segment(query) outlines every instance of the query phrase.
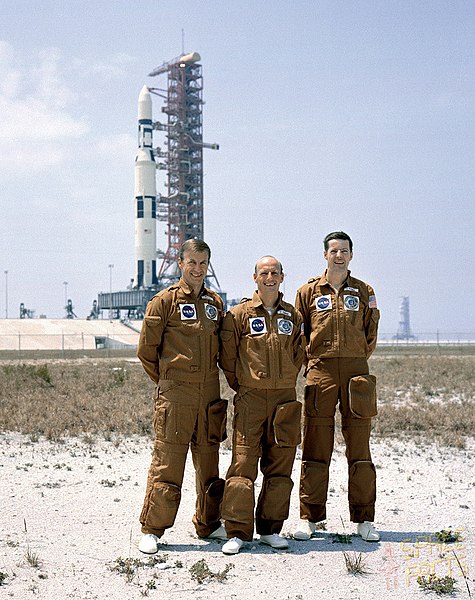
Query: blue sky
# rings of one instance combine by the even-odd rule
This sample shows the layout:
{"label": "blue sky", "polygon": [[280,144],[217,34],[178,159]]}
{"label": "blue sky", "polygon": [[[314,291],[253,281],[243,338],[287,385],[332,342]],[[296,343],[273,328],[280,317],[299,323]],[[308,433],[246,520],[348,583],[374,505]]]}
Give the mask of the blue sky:
{"label": "blue sky", "polygon": [[[183,29],[186,50],[201,53],[204,79],[204,140],[221,144],[219,151],[205,151],[205,237],[213,250],[213,264],[223,289],[233,298],[253,291],[252,270],[257,258],[270,252],[284,263],[286,299],[293,301],[296,287],[324,269],[321,240],[327,232],[341,228],[352,235],[355,246],[352,273],[374,285],[382,313],[381,332],[396,332],[401,295],[410,295],[412,328],[418,332],[475,332],[473,301],[475,294],[472,261],[474,250],[474,73],[475,5],[473,1],[314,0],[177,1],[2,0],[0,39],[0,191],[2,209],[0,247],[0,315],[5,316],[5,280],[3,270],[8,270],[9,317],[17,317],[19,302],[51,318],[63,316],[65,281],[77,315],[85,318],[98,291],[108,291],[111,263],[114,290],[124,289],[134,274],[133,169],[136,150],[137,97],[143,84],[164,88],[166,80],[146,77],[154,67],[181,54]],[[159,99],[154,100],[154,119],[161,119]],[[158,247],[166,248],[165,234],[159,233]],[[159,175],[156,187],[166,193]]]}

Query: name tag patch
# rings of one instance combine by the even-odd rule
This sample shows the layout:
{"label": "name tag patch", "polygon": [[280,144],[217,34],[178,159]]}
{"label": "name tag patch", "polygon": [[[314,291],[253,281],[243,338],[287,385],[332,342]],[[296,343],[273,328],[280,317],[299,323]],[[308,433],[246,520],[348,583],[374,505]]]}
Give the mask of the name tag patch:
{"label": "name tag patch", "polygon": [[359,309],[359,297],[358,297],[351,295],[344,295],[344,306],[345,310],[352,311],[358,311]]}
{"label": "name tag patch", "polygon": [[267,331],[267,329],[265,319],[262,317],[250,317],[249,320],[250,327],[250,331],[252,335],[255,335],[268,332]]}
{"label": "name tag patch", "polygon": [[359,290],[356,288],[350,287],[346,287],[345,286],[344,291],[348,291],[352,292],[359,293]]}
{"label": "name tag patch", "polygon": [[197,318],[196,315],[196,308],[194,304],[179,304],[179,307],[181,316],[181,320],[193,320]]}
{"label": "name tag patch", "polygon": [[281,314],[291,317],[291,313],[283,309],[281,309],[277,311],[277,314]]}
{"label": "name tag patch", "polygon": [[286,335],[291,335],[293,330],[293,322],[288,319],[280,318],[278,318],[277,321],[278,332],[281,334]]}
{"label": "name tag patch", "polygon": [[205,313],[208,319],[215,320],[215,322],[218,318],[218,311],[217,309],[214,305],[206,303],[204,305],[205,309]]}
{"label": "name tag patch", "polygon": [[332,308],[332,302],[331,295],[324,295],[316,298],[315,303],[317,311],[321,311],[328,310]]}

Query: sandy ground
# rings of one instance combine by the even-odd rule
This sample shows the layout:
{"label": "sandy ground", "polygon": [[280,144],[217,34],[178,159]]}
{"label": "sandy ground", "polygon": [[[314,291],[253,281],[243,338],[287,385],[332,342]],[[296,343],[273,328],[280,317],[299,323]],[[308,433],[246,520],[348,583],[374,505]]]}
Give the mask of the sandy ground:
{"label": "sandy ground", "polygon": [[[175,526],[165,534],[156,565],[136,549],[140,534],[137,518],[142,503],[151,447],[150,439],[138,438],[101,441],[70,439],[61,444],[44,441],[31,442],[27,436],[0,433],[0,579],[7,575],[0,587],[0,597],[59,599],[133,599],[138,598],[221,599],[335,599],[426,598],[416,581],[418,575],[434,572],[439,576],[452,575],[458,582],[457,598],[469,597],[455,554],[468,572],[471,594],[475,598],[475,504],[474,439],[464,451],[410,443],[373,441],[373,455],[378,473],[377,527],[381,530],[381,543],[367,543],[353,535],[351,544],[334,543],[333,533],[352,533],[355,527],[348,521],[346,463],[341,445],[336,449],[332,463],[327,529],[308,542],[290,541],[289,551],[276,551],[255,541],[233,557],[221,553],[222,542],[209,542],[196,539],[191,521],[194,503],[193,469],[188,461],[181,506]],[[202,558],[215,575],[232,565],[224,582],[213,578],[201,583],[193,579],[189,569]],[[347,573],[343,551],[355,559],[361,552],[368,574],[359,577]],[[442,529],[460,530],[463,540],[454,544],[437,544],[431,534]],[[290,516],[282,532],[289,537],[298,520],[298,485],[294,486]],[[230,451],[222,451],[221,462],[223,474],[230,462]],[[130,575],[115,570],[127,560],[133,567]],[[294,481],[298,480],[300,458],[295,461]],[[28,555],[40,563],[36,568],[26,560]],[[134,566],[132,558],[141,562]]]}

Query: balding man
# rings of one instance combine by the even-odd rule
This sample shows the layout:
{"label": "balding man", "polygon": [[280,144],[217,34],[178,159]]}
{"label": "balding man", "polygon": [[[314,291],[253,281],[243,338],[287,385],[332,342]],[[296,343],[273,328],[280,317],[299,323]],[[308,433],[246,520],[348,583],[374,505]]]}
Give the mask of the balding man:
{"label": "balding man", "polygon": [[284,302],[279,289],[284,277],[281,263],[273,256],[265,256],[256,263],[254,275],[257,290],[251,299],[245,298],[225,315],[220,336],[220,363],[229,384],[236,393],[234,404],[234,421],[232,462],[227,474],[223,500],[222,513],[228,538],[222,549],[224,554],[237,554],[245,542],[253,540],[254,522],[254,486],[259,458],[263,481],[256,509],[256,529],[262,543],[278,549],[288,548],[288,541],[279,535],[284,521],[288,516],[292,485],[291,474],[297,446],[300,442],[301,405],[296,399],[295,383],[304,358],[301,337],[301,316],[291,304]]}

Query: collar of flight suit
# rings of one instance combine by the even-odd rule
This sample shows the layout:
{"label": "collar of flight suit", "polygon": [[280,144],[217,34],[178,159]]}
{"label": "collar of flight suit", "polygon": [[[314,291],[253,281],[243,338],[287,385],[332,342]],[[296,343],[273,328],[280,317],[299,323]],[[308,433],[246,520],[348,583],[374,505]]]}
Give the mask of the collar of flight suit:
{"label": "collar of flight suit", "polygon": [[[265,309],[265,308],[261,299],[257,291],[254,291],[251,303],[254,308],[261,306]],[[283,308],[282,304],[283,294],[282,292],[279,292],[278,300],[276,306],[275,304],[276,309],[280,307]]]}
{"label": "collar of flight suit", "polygon": [[180,278],[179,282],[179,286],[185,293],[185,294],[194,296],[199,299],[206,290],[204,283],[200,291],[196,296],[194,290],[182,279],[184,278]]}
{"label": "collar of flight suit", "polygon": [[[333,289],[332,285],[328,282],[327,277],[327,273],[328,269],[326,269],[324,273],[320,276],[318,283],[319,286],[323,286],[327,285],[331,287]],[[349,285],[349,282],[351,278],[351,272],[352,271],[348,270],[347,275],[344,281],[343,281],[340,289],[344,287]]]}

